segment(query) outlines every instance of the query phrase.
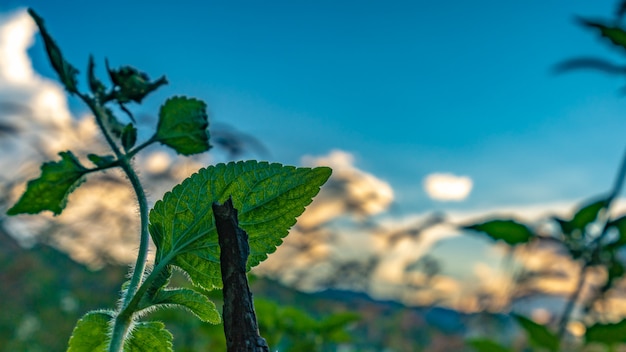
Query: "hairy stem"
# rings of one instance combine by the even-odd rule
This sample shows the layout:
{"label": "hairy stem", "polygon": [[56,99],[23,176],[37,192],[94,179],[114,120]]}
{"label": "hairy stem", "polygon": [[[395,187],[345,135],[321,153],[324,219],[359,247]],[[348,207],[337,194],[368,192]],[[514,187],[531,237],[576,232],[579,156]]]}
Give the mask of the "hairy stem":
{"label": "hairy stem", "polygon": [[[125,293],[120,311],[127,312],[127,307],[137,292],[142,280],[145,270],[149,244],[148,221],[148,208],[146,196],[137,174],[132,167],[128,156],[124,155],[113,139],[104,122],[106,112],[104,108],[98,100],[79,94],[81,98],[90,108],[94,114],[97,124],[102,132],[108,144],[115,154],[120,166],[128,178],[136,195],[139,206],[140,214],[140,243],[137,257],[129,285]],[[113,329],[113,333],[109,350],[111,352],[117,352],[122,350],[124,339],[128,331],[132,318],[132,313],[130,314],[121,314],[116,318]]]}

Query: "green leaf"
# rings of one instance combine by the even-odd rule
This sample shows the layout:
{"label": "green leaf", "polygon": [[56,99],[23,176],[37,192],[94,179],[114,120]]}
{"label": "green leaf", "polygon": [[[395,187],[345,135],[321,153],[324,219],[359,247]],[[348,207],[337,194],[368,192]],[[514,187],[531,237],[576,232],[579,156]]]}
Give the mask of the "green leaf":
{"label": "green leaf", "polygon": [[93,56],[90,55],[89,59],[88,68],[88,81],[91,92],[97,97],[99,98],[103,96],[106,88],[102,82],[96,78],[94,70],[95,66]]}
{"label": "green leaf", "polygon": [[[89,312],[79,320],[73,332],[69,342],[68,352],[103,352],[107,351],[110,343],[110,322],[114,317],[114,312],[101,310]],[[139,322],[134,324],[131,332],[125,342],[123,352],[168,352],[172,351],[172,336],[165,328],[164,324],[160,322]]]}
{"label": "green leaf", "polygon": [[559,224],[563,233],[567,236],[574,234],[578,231],[581,237],[587,226],[596,220],[601,210],[608,206],[608,200],[604,198],[602,199],[593,201],[581,207],[570,220],[565,220],[558,218],[554,218]]}
{"label": "green leaf", "polygon": [[121,139],[122,145],[125,151],[129,151],[135,144],[137,139],[137,129],[130,123],[129,122],[124,128],[121,135]]}
{"label": "green leaf", "polygon": [[510,245],[515,245],[529,242],[536,235],[528,227],[513,220],[493,220],[482,223],[462,227],[465,229],[472,230],[484,233],[493,240],[502,240]]}
{"label": "green leaf", "polygon": [[513,314],[513,316],[524,330],[525,330],[528,336],[531,343],[534,347],[545,348],[551,351],[558,351],[559,349],[560,341],[557,335],[550,331],[546,326],[538,324],[535,322],[525,317],[519,315]]}
{"label": "green leaf", "polygon": [[78,322],[72,333],[71,337],[69,341],[69,346],[67,352],[94,352],[107,351],[110,339],[109,334],[109,323],[113,316],[113,313],[109,311],[91,311],[82,317]]}
{"label": "green leaf", "polygon": [[38,26],[42,36],[50,62],[54,69],[57,73],[61,82],[62,82],[68,92],[72,94],[77,93],[77,81],[76,76],[79,71],[64,59],[59,48],[44,26],[44,20],[33,10],[29,8],[28,12]]}
{"label": "green leaf", "polygon": [[115,97],[120,104],[123,104],[132,101],[139,103],[150,93],[163,85],[168,83],[164,76],[155,81],[151,82],[146,74],[130,66],[124,66],[116,70],[109,67],[108,61],[106,61],[106,67],[112,81],[117,88],[115,92]]}
{"label": "green leaf", "polygon": [[161,107],[159,114],[159,119],[155,139],[161,143],[173,148],[178,153],[184,155],[190,155],[204,152],[210,149],[208,126],[208,116],[206,110],[206,104],[200,100],[183,97],[174,97],[167,100]]}
{"label": "green leaf", "polygon": [[604,25],[600,23],[583,19],[580,19],[580,23],[584,26],[596,29],[598,29],[603,37],[607,38],[615,45],[622,48],[626,49],[626,32],[622,28],[616,27],[612,27]]}
{"label": "green leaf", "polygon": [[308,168],[297,168],[274,163],[249,161],[216,165],[202,169],[185,180],[164,196],[163,200],[158,201],[150,213],[150,233],[157,248],[156,261],[166,260],[187,272],[194,283],[208,289],[221,288],[222,284],[220,270],[220,253],[211,205],[215,202],[222,203],[232,196],[234,206],[238,210],[239,224],[248,234],[251,252],[248,261],[248,268],[255,266],[266,258],[268,254],[274,252],[298,217],[330,176],[331,171],[328,167]]}
{"label": "green leaf", "polygon": [[486,338],[475,338],[467,340],[467,344],[468,344],[478,352],[510,352],[513,350],[504,347],[496,342]]}
{"label": "green leaf", "polygon": [[214,324],[218,324],[222,321],[220,315],[214,303],[208,299],[208,297],[201,293],[191,289],[182,288],[176,289],[159,290],[153,300],[153,304],[158,305],[177,305],[185,308],[195,315],[204,322],[208,322]]}
{"label": "green leaf", "polygon": [[585,341],[588,343],[594,342],[601,343],[607,345],[612,345],[620,343],[626,343],[626,319],[619,322],[612,324],[604,324],[598,323],[591,326],[587,328],[585,335]]}
{"label": "green leaf", "polygon": [[130,338],[125,341],[123,352],[169,352],[173,351],[173,347],[172,343],[173,337],[169,331],[165,329],[165,325],[161,322],[140,322],[135,324],[130,334]]}
{"label": "green leaf", "polygon": [[106,167],[115,162],[115,158],[113,155],[109,155],[101,156],[94,154],[88,154],[87,157],[92,163],[98,167]]}
{"label": "green leaf", "polygon": [[56,162],[46,162],[41,167],[42,172],[39,178],[29,181],[25,192],[14,206],[7,211],[7,215],[14,215],[24,213],[33,214],[47,210],[51,211],[56,215],[60,214],[66,205],[68,196],[74,189],[78,187],[83,180],[83,176],[88,170],[80,164],[78,160],[70,151],[58,153],[63,160]]}
{"label": "green leaf", "polygon": [[612,227],[618,230],[618,238],[613,242],[612,242],[606,246],[612,248],[617,248],[622,246],[626,244],[626,215],[614,220],[609,223],[609,227]]}

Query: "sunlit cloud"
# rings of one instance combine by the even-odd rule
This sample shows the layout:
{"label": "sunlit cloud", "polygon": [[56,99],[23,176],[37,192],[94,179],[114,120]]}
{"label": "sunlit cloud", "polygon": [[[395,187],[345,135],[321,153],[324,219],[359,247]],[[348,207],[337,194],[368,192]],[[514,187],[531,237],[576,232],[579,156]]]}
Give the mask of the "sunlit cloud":
{"label": "sunlit cloud", "polygon": [[423,184],[424,189],[430,198],[440,201],[461,201],[467,198],[472,190],[473,184],[472,180],[466,176],[458,176],[448,173],[432,173],[425,178]]}

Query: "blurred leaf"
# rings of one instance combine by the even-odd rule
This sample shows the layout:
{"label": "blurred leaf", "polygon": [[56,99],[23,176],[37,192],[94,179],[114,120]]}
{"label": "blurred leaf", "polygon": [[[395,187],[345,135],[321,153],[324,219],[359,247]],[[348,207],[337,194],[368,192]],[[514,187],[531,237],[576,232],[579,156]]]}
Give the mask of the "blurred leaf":
{"label": "blurred leaf", "polygon": [[52,212],[56,215],[60,214],[66,205],[69,194],[80,185],[84,174],[88,171],[70,151],[58,153],[63,160],[56,162],[46,162],[41,167],[41,176],[28,182],[26,191],[15,205],[7,211],[7,215],[15,215],[24,213],[33,214],[48,210]]}
{"label": "blurred leaf", "polygon": [[586,343],[594,342],[601,343],[607,345],[612,345],[626,342],[626,319],[614,324],[595,324],[587,328],[585,335],[585,339]]}
{"label": "blurred leaf", "polygon": [[77,87],[77,81],[76,76],[79,71],[64,59],[59,48],[44,26],[44,21],[34,10],[29,8],[28,12],[38,26],[43,39],[50,62],[59,76],[59,78],[69,93],[73,94],[78,92]]}
{"label": "blurred leaf", "polygon": [[545,348],[551,351],[558,351],[559,349],[560,341],[557,335],[550,331],[546,326],[538,324],[535,322],[525,317],[519,315],[513,314],[513,316],[524,330],[525,330],[532,345],[536,347]]}
{"label": "blurred leaf", "polygon": [[512,350],[501,345],[489,339],[485,338],[475,338],[467,340],[467,344],[474,348],[478,352],[512,352]]}
{"label": "blurred leaf", "polygon": [[597,200],[583,206],[578,210],[571,220],[565,220],[558,218],[554,218],[559,224],[562,230],[565,235],[572,235],[574,231],[579,230],[581,235],[583,234],[587,225],[594,222],[597,218],[601,210],[608,206],[608,200],[605,198]]}
{"label": "blurred leaf", "polygon": [[618,238],[613,242],[608,244],[607,247],[612,248],[618,248],[626,244],[626,216],[623,216],[610,222],[608,226],[615,228],[618,232]]}
{"label": "blurred leaf", "polygon": [[182,288],[178,289],[159,290],[153,300],[153,304],[157,305],[161,304],[168,305],[177,305],[187,309],[204,322],[208,322],[214,324],[219,324],[221,320],[220,315],[214,303],[208,299],[208,297],[203,294],[191,289]]}
{"label": "blurred leaf", "polygon": [[93,93],[95,97],[100,98],[105,92],[105,86],[101,81],[96,78],[94,70],[95,66],[93,56],[90,55],[89,59],[88,70],[88,81],[91,92]]}
{"label": "blurred leaf", "polygon": [[604,25],[600,23],[580,18],[579,21],[580,21],[581,25],[599,30],[602,36],[607,38],[615,45],[622,48],[626,49],[626,32],[622,29],[618,27],[613,27]]}
{"label": "blurred leaf", "polygon": [[167,84],[167,80],[164,76],[155,81],[151,82],[146,74],[130,66],[124,66],[119,69],[111,69],[109,66],[108,61],[106,61],[106,67],[112,82],[118,88],[115,92],[115,97],[120,104],[123,104],[132,101],[139,103],[150,93],[163,85]]}
{"label": "blurred leaf", "polygon": [[150,233],[157,248],[156,259],[157,263],[166,258],[173,264],[187,272],[194,283],[210,290],[222,287],[218,239],[211,207],[213,202],[222,203],[232,196],[234,206],[239,212],[239,225],[249,234],[250,252],[248,268],[255,266],[266,258],[268,254],[274,252],[298,217],[330,176],[331,171],[328,167],[308,168],[298,168],[263,162],[249,161],[233,163],[220,164],[200,170],[175,187],[156,203],[150,214]]}
{"label": "blurred leaf", "polygon": [[567,60],[560,63],[554,67],[554,72],[558,74],[576,70],[587,69],[595,70],[610,74],[626,74],[626,67],[615,64],[603,58],[587,57],[576,58]]}
{"label": "blurred leaf", "polygon": [[121,135],[121,139],[122,145],[125,151],[129,151],[135,144],[137,139],[137,129],[130,123],[129,122],[124,128]]}
{"label": "blurred leaf", "polygon": [[601,289],[602,292],[606,292],[612,287],[615,280],[619,279],[623,277],[625,273],[625,269],[622,263],[618,259],[615,254],[612,254],[610,262],[605,264],[607,271],[607,280],[605,284]]}
{"label": "blurred leaf", "polygon": [[104,352],[108,351],[109,339],[109,323],[113,316],[113,313],[108,311],[91,311],[84,315],[78,322],[72,333],[71,337],[69,341],[69,346],[67,352]]}
{"label": "blurred leaf", "polygon": [[529,242],[536,235],[527,226],[512,220],[493,220],[482,223],[473,225],[465,226],[462,228],[482,232],[494,240],[502,240],[510,245],[515,245]]}
{"label": "blurred leaf", "polygon": [[167,100],[161,107],[159,114],[159,120],[155,137],[157,141],[174,149],[178,154],[188,155],[200,153],[204,152],[210,149],[209,141],[208,122],[208,116],[206,110],[206,104],[200,100],[183,97],[174,97]]}
{"label": "blurred leaf", "polygon": [[169,352],[173,351],[172,341],[173,337],[171,333],[165,329],[165,325],[160,322],[139,322],[134,324],[132,331],[129,338],[125,342],[123,350],[125,352]]}
{"label": "blurred leaf", "polygon": [[89,154],[88,153],[87,158],[98,167],[105,167],[109,165],[114,162],[115,162],[115,158],[113,155],[109,155],[101,156],[94,154]]}

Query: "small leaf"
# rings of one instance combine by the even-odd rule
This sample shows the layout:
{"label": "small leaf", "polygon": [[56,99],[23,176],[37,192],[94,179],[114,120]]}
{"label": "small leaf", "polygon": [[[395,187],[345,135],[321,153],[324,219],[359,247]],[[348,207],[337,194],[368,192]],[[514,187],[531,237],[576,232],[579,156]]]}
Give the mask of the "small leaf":
{"label": "small leaf", "polygon": [[114,161],[115,163],[115,158],[113,155],[109,155],[101,156],[94,154],[88,154],[87,157],[92,163],[98,167],[106,167],[110,166]]}
{"label": "small leaf", "polygon": [[78,322],[72,333],[71,337],[69,341],[69,346],[67,352],[94,352],[107,351],[110,339],[109,336],[109,323],[113,316],[113,313],[109,311],[91,311],[82,317]]}
{"label": "small leaf", "polygon": [[587,328],[585,335],[585,341],[588,343],[594,342],[601,343],[607,345],[612,345],[620,343],[626,343],[626,319],[619,322],[612,324],[604,324],[598,323],[591,326]]}
{"label": "small leaf", "polygon": [[511,352],[512,350],[505,347],[489,339],[485,338],[475,338],[467,340],[467,344],[468,344],[477,352]]}
{"label": "small leaf", "polygon": [[602,36],[607,38],[615,45],[622,48],[626,49],[626,32],[622,28],[616,27],[610,27],[596,22],[583,19],[580,19],[580,23],[584,26],[592,28],[599,30]]}
{"label": "small leaf", "polygon": [[28,12],[38,26],[43,39],[50,62],[68,92],[72,94],[77,93],[77,81],[76,76],[79,71],[66,61],[63,57],[59,48],[44,26],[44,20],[33,10],[29,8]]}
{"label": "small leaf", "polygon": [[122,104],[132,101],[139,103],[150,93],[163,85],[167,84],[167,80],[164,76],[155,81],[151,82],[146,74],[130,66],[124,66],[116,70],[109,67],[108,61],[106,61],[106,67],[112,81],[117,88],[115,95],[118,102]]}
{"label": "small leaf", "polygon": [[609,227],[612,227],[618,230],[618,238],[613,242],[606,246],[612,248],[617,248],[622,246],[626,244],[626,216],[623,216],[610,222]]}
{"label": "small leaf", "polygon": [[99,98],[104,95],[106,89],[104,85],[101,81],[96,78],[94,70],[95,66],[93,56],[89,56],[88,73],[88,78],[89,86],[91,91],[95,96]]}
{"label": "small leaf", "polygon": [[165,329],[165,325],[160,322],[152,321],[154,322],[142,322],[136,323],[130,333],[130,337],[125,342],[123,350],[125,352],[169,352],[173,351],[173,347],[172,343],[173,337],[169,331]]}
{"label": "small leaf", "polygon": [[481,232],[494,240],[502,240],[510,245],[515,245],[529,242],[535,235],[528,227],[513,220],[493,220],[482,223],[463,227],[465,229]]}
{"label": "small leaf", "polygon": [[222,321],[220,315],[214,303],[211,301],[203,294],[191,289],[182,288],[176,289],[159,290],[152,302],[156,305],[164,304],[165,305],[177,305],[185,308],[195,315],[204,322],[208,322],[214,324],[218,324]]}
{"label": "small leaf", "polygon": [[208,122],[208,116],[206,110],[206,104],[200,100],[183,97],[174,97],[169,99],[161,106],[156,135],[156,140],[174,149],[178,153],[184,155],[190,155],[204,152],[210,149],[209,141]]}
{"label": "small leaf", "polygon": [[70,151],[58,153],[63,160],[56,162],[46,162],[41,167],[42,172],[40,177],[29,181],[25,192],[14,206],[7,211],[7,215],[14,215],[24,213],[33,214],[48,210],[52,212],[56,215],[60,214],[66,205],[68,196],[74,189],[78,187],[83,180],[83,176],[88,170],[80,164],[78,160]]}
{"label": "small leaf", "polygon": [[596,220],[601,210],[608,206],[608,200],[603,198],[599,200],[593,201],[581,207],[570,220],[565,220],[557,218],[554,218],[559,224],[563,233],[567,236],[569,236],[576,233],[576,231],[580,231],[581,237],[587,226]]}
{"label": "small leaf", "polygon": [[212,209],[213,202],[222,203],[232,196],[234,207],[238,210],[239,224],[249,235],[250,255],[247,265],[249,269],[264,260],[268,254],[274,252],[298,217],[330,176],[331,170],[325,167],[311,168],[298,168],[263,162],[249,161],[233,163],[220,164],[200,170],[175,187],[156,203],[150,213],[150,233],[157,248],[156,261],[167,260],[187,272],[194,283],[207,289],[222,288],[220,262],[220,253]]}
{"label": "small leaf", "polygon": [[546,326],[538,324],[535,322],[525,317],[518,315],[513,314],[513,316],[524,330],[525,330],[528,336],[531,343],[534,347],[545,348],[551,351],[558,351],[559,349],[560,341],[557,335],[550,331]]}
{"label": "small leaf", "polygon": [[137,129],[130,123],[125,126],[125,127],[122,132],[121,139],[122,145],[125,151],[129,151],[135,144],[137,139]]}

